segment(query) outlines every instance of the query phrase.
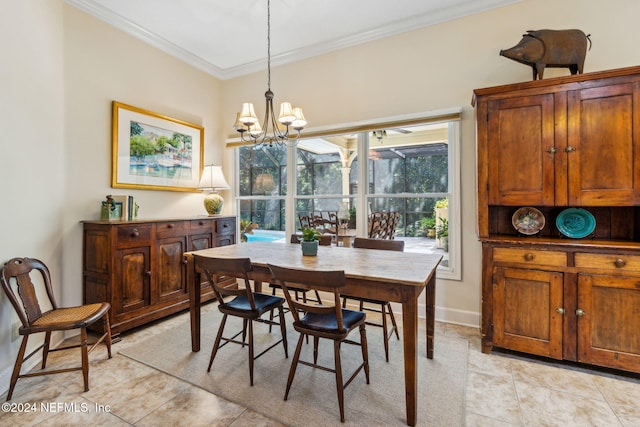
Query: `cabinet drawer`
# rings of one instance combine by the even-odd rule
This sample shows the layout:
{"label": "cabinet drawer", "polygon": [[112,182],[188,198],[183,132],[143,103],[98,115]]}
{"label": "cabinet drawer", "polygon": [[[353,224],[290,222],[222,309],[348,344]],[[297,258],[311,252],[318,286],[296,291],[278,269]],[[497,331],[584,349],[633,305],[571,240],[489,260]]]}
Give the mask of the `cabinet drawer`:
{"label": "cabinet drawer", "polygon": [[562,266],[566,266],[567,262],[567,255],[565,252],[557,251],[548,251],[527,249],[511,248],[495,248],[493,251],[493,262],[522,263],[534,265]]}
{"label": "cabinet drawer", "polygon": [[185,233],[186,225],[184,221],[176,221],[174,222],[160,222],[156,224],[156,232],[159,237],[166,237],[178,235],[181,235]]}
{"label": "cabinet drawer", "polygon": [[149,223],[149,225],[133,225],[118,227],[117,232],[117,245],[120,246],[132,244],[149,244],[151,240],[151,233],[152,227]]}
{"label": "cabinet drawer", "polygon": [[235,233],[235,220],[233,219],[221,219],[223,220],[218,220],[216,223],[216,233],[219,235],[229,235]]}
{"label": "cabinet drawer", "polygon": [[215,220],[211,219],[200,219],[196,220],[191,220],[190,223],[190,230],[198,232],[209,231],[209,232],[213,231],[214,223],[215,225]]}
{"label": "cabinet drawer", "polygon": [[604,269],[616,271],[635,272],[640,272],[640,256],[636,255],[608,254],[576,253],[575,256],[575,265],[577,268],[594,269]]}

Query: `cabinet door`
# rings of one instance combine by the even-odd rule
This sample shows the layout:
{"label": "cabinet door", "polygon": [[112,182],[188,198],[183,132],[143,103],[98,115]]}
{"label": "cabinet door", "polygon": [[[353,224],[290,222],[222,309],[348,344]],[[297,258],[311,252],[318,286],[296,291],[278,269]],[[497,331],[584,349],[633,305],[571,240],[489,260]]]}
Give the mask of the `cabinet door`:
{"label": "cabinet door", "polygon": [[114,277],[113,308],[116,316],[137,310],[150,305],[150,280],[151,276],[150,265],[150,246],[144,246],[117,250],[115,256]]}
{"label": "cabinet door", "polygon": [[613,206],[619,205],[630,206],[638,203],[640,190],[640,83],[629,83],[585,89],[570,92],[568,102],[568,152],[569,201],[570,205]]}
{"label": "cabinet door", "polygon": [[563,307],[563,273],[504,267],[495,267],[493,278],[493,305],[494,309],[493,318],[494,325],[493,336],[493,342],[495,346],[558,359],[562,359],[562,338],[563,322],[562,315],[555,310]]}
{"label": "cabinet door", "polygon": [[187,294],[186,279],[186,261],[184,255],[186,248],[186,236],[179,236],[177,237],[169,237],[157,240],[157,249],[158,253],[157,260],[158,264],[157,273],[157,295],[154,295],[154,300],[163,301],[181,297]]}
{"label": "cabinet door", "polygon": [[554,126],[554,99],[551,94],[526,97],[510,98],[488,102],[488,181],[489,205],[543,205],[552,206],[554,202],[555,187],[554,172],[555,145]]}
{"label": "cabinet door", "polygon": [[599,275],[579,274],[578,279],[578,306],[581,311],[576,313],[578,317],[577,323],[578,337],[578,361],[637,372],[640,372],[640,277],[627,277]]}

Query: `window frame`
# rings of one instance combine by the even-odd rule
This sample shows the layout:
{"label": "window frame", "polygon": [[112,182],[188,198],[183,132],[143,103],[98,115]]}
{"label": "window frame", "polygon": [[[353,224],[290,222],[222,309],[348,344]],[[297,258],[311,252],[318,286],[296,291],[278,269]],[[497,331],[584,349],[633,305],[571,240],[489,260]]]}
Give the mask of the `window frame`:
{"label": "window frame", "polygon": [[[355,197],[357,209],[357,235],[366,236],[366,229],[362,224],[367,224],[367,208],[369,199],[377,197],[401,197],[405,196],[432,197],[447,197],[449,201],[449,267],[439,267],[436,274],[438,278],[461,281],[461,219],[460,206],[461,196],[460,192],[461,160],[460,150],[461,144],[461,108],[425,113],[394,117],[357,123],[331,126],[323,128],[311,129],[303,133],[303,138],[308,138],[348,133],[358,133],[357,154],[360,159],[368,159],[368,146],[370,131],[386,127],[397,127],[429,123],[448,122],[448,193],[427,193],[423,194],[405,193],[396,195],[386,194],[368,194],[368,188],[361,187],[356,195],[350,195],[347,197]],[[297,195],[297,175],[290,165],[296,165],[296,146],[290,146],[286,149],[287,167],[287,191],[285,195],[269,196],[270,199],[282,199],[285,204],[285,236],[291,235],[296,229],[297,216],[295,212],[296,199],[337,198],[341,195]],[[240,212],[240,202],[247,200],[264,200],[266,196],[239,196],[239,149],[234,149],[234,197],[236,212]],[[368,182],[368,161],[358,161],[359,182]],[[237,138],[227,140],[227,148],[237,148],[246,144],[239,142]]]}

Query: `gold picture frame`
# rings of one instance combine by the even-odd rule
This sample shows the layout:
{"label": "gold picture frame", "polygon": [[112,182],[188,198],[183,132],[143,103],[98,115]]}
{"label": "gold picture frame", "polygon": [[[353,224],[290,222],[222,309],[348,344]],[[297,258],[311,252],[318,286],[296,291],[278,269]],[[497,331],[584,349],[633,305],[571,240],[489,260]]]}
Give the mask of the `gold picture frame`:
{"label": "gold picture frame", "polygon": [[203,169],[204,127],[158,114],[150,111],[113,101],[112,118],[112,187],[138,189],[195,192]]}

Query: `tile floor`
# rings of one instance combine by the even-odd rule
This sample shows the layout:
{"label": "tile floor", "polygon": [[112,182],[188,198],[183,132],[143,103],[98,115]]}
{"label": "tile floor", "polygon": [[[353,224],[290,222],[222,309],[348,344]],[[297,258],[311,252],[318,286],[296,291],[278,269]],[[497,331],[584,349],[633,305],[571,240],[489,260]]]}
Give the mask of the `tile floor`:
{"label": "tile floor", "polygon": [[[37,408],[23,407],[21,412],[0,411],[0,425],[25,426],[77,426],[81,425],[110,426],[276,426],[282,425],[266,417],[134,361],[117,353],[129,344],[172,327],[188,318],[188,312],[123,335],[123,340],[113,345],[113,359],[107,360],[105,348],[97,348],[90,356],[90,391],[83,394],[81,374],[77,372],[18,380],[12,403],[33,405]],[[470,342],[466,394],[466,425],[470,427],[499,426],[640,426],[640,376],[623,376],[495,352],[490,355],[481,353],[479,331],[473,328],[437,323],[437,333],[464,338]],[[77,350],[52,353],[49,365],[79,361]],[[42,409],[41,402],[49,405],[47,410]],[[6,393],[0,400],[5,401]]]}

